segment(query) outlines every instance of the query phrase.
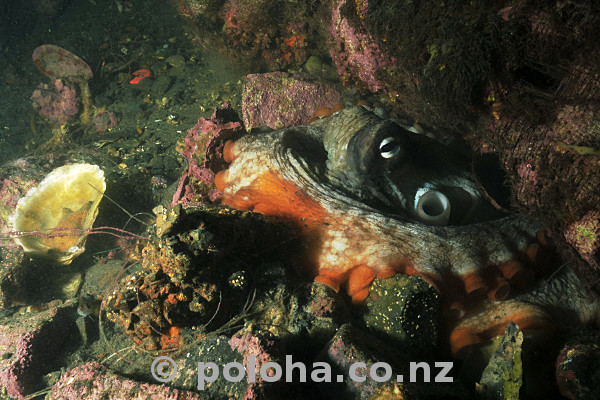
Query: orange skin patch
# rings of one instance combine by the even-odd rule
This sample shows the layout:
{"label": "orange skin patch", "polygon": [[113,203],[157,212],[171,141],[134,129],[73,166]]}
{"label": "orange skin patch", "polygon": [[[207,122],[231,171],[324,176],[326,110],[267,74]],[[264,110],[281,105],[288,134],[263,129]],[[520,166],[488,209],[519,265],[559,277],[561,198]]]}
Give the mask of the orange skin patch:
{"label": "orange skin patch", "polygon": [[[250,188],[238,190],[233,197],[225,191],[222,202],[235,208],[254,211],[269,216],[283,217],[305,228],[314,227],[323,224],[327,215],[324,209],[317,203],[306,196],[294,185],[280,178],[273,172],[269,171],[259,176]],[[220,182],[221,187],[224,182]]]}

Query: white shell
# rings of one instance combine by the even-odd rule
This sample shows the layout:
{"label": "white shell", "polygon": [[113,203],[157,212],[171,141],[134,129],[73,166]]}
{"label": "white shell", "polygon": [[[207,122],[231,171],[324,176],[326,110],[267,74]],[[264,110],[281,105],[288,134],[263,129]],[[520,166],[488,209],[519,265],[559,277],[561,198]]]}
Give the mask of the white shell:
{"label": "white shell", "polygon": [[[9,225],[14,232],[34,232],[56,236],[45,237],[38,235],[23,235],[15,236],[14,241],[23,247],[24,251],[33,257],[42,257],[64,265],[70,264],[73,259],[84,251],[87,234],[81,233],[91,228],[98,213],[98,206],[106,188],[104,173],[97,165],[85,164],[72,164],[56,168],[41,181],[39,185],[29,190],[25,197],[19,199],[15,212],[9,218]],[[70,232],[65,229],[72,229],[76,231],[72,234],[64,235]]]}

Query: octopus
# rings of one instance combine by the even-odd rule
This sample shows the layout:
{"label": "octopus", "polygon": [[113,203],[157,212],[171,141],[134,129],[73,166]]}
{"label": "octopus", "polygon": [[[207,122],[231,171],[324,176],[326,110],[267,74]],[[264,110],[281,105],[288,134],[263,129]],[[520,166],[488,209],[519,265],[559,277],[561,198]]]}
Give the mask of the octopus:
{"label": "octopus", "polygon": [[494,336],[502,335],[507,324],[512,321],[525,331],[546,333],[562,326],[576,326],[596,320],[600,306],[600,299],[583,284],[570,268],[561,268],[546,279],[540,279],[547,267],[543,262],[553,250],[540,222],[523,215],[502,215],[489,204],[472,175],[468,160],[451,145],[431,135],[420,133],[415,129],[368,107],[357,106],[343,109],[308,125],[255,134],[250,133],[224,145],[224,158],[229,166],[217,174],[215,180],[225,205],[286,220],[296,227],[303,246],[302,267],[319,282],[339,291],[342,287],[356,304],[367,298],[372,280],[402,274],[420,276],[438,290],[443,301],[443,312],[449,328],[450,348],[455,355]]}

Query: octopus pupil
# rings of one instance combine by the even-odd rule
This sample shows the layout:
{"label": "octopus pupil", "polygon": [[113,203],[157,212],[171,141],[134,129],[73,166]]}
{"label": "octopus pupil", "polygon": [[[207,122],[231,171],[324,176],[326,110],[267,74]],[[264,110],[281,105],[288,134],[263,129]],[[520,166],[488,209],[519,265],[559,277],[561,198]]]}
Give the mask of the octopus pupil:
{"label": "octopus pupil", "polygon": [[391,137],[387,137],[382,140],[379,147],[380,153],[383,158],[392,158],[399,154],[401,149],[399,144],[395,138]]}

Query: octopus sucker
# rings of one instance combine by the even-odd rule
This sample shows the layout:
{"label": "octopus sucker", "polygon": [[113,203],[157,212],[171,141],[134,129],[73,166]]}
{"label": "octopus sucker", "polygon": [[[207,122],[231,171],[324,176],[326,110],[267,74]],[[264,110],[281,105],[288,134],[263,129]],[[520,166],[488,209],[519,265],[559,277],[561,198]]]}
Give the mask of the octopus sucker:
{"label": "octopus sucker", "polygon": [[230,163],[239,155],[235,148],[235,141],[230,140],[225,143],[223,151],[223,158],[225,162]]}
{"label": "octopus sucker", "polygon": [[[502,332],[508,322],[518,322],[522,329],[545,330],[561,318],[548,310],[560,309],[561,296],[570,296],[568,309],[581,324],[597,317],[599,307],[595,295],[588,293],[571,272],[549,282],[535,282],[536,273],[544,272],[543,255],[552,253],[551,244],[544,238],[542,224],[523,215],[500,215],[485,199],[471,175],[469,162],[449,146],[366,107],[352,107],[337,111],[306,126],[298,126],[260,134],[249,134],[225,145],[224,158],[230,163],[227,169],[217,174],[216,181],[224,204],[282,219],[294,225],[303,244],[306,262],[316,281],[327,285],[337,291],[343,288],[356,304],[368,297],[370,285],[376,277],[384,278],[399,274],[420,276],[441,293],[450,331],[450,345],[454,353]],[[537,285],[549,286],[555,281],[560,283],[545,291]],[[592,303],[586,302],[590,295],[595,299]]]}

